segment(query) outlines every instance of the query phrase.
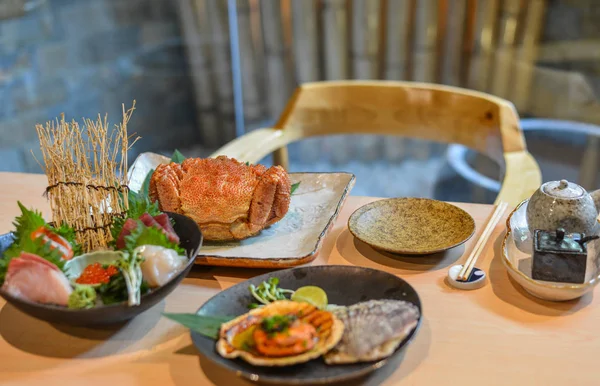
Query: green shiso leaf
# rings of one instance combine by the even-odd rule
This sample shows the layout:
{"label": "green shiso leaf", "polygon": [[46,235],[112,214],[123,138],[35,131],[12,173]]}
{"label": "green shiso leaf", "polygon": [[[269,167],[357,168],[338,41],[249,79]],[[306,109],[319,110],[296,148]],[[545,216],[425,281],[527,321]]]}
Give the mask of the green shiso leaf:
{"label": "green shiso leaf", "polygon": [[295,191],[296,191],[300,184],[300,182],[298,182],[291,185],[291,193],[289,194],[293,195]]}
{"label": "green shiso leaf", "polygon": [[10,262],[13,258],[17,257],[23,252],[32,253],[52,263],[64,272],[64,262],[61,252],[57,249],[51,249],[51,242],[44,243],[42,238],[31,240],[31,234],[42,226],[44,226],[64,237],[72,244],[72,248],[76,251],[80,248],[75,241],[74,231],[66,225],[56,229],[47,224],[39,211],[27,209],[21,202],[17,202],[22,214],[16,218],[13,224],[15,228],[14,235],[15,238],[13,243],[5,252],[2,259],[0,259],[0,286],[4,281],[7,269]]}
{"label": "green shiso leaf", "polygon": [[175,150],[171,158],[171,162],[172,162],[180,164],[187,158],[178,150]]}
{"label": "green shiso leaf", "polygon": [[214,339],[218,338],[221,325],[235,318],[234,317],[222,316],[211,316],[186,313],[162,313],[162,315],[186,327],[207,337]]}
{"label": "green shiso leaf", "polygon": [[150,181],[153,174],[155,170],[151,169],[147,175],[140,188],[140,190],[137,194],[138,198],[142,200],[145,199],[149,199],[149,191]]}
{"label": "green shiso leaf", "polygon": [[[128,218],[137,219],[145,213],[147,213],[153,217],[162,213],[159,209],[158,202],[151,202],[148,196],[144,196],[131,190],[128,194],[128,209],[125,216],[114,218],[112,227],[111,228],[111,232],[113,240],[110,245],[115,246],[116,241],[121,233],[124,223]],[[123,200],[122,195],[120,200]]]}
{"label": "green shiso leaf", "polygon": [[63,223],[59,228],[55,228],[49,227],[49,228],[62,237],[70,243],[75,256],[82,254],[81,246],[77,243],[74,229],[69,226]]}

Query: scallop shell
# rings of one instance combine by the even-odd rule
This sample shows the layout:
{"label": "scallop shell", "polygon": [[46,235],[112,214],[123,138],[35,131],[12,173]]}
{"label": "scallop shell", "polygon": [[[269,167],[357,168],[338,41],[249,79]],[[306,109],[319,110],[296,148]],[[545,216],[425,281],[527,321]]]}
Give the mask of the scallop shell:
{"label": "scallop shell", "polygon": [[[218,353],[225,358],[241,358],[251,364],[258,366],[286,366],[306,362],[324,355],[337,344],[343,335],[344,325],[335,315],[330,312],[320,310],[307,303],[302,303],[285,300],[274,302],[261,308],[255,309],[222,325],[216,348]],[[299,355],[277,358],[263,356],[236,348],[231,343],[239,328],[245,323],[254,324],[267,317],[278,315],[288,315],[293,313],[301,320],[311,324],[317,329],[318,341],[312,349]]]}

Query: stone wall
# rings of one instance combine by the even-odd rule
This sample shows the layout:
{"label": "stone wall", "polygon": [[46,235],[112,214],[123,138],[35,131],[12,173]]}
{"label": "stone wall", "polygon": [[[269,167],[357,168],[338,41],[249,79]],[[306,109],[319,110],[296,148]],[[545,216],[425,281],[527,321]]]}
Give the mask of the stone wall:
{"label": "stone wall", "polygon": [[94,118],[99,113],[108,113],[110,123],[117,123],[121,118],[121,105],[130,106],[135,98],[137,107],[130,124],[130,132],[136,132],[143,137],[132,152],[179,148],[200,142],[200,131],[197,126],[194,109],[193,92],[179,25],[176,2],[171,0],[36,0],[33,9],[21,15],[0,21],[0,171],[41,172],[30,151],[40,152],[34,127],[36,123],[43,123],[65,113],[68,119]]}

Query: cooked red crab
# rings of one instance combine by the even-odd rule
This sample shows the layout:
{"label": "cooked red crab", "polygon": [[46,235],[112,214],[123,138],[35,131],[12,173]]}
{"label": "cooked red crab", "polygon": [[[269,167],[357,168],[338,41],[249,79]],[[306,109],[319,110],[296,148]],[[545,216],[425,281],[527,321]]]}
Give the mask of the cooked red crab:
{"label": "cooked red crab", "polygon": [[223,156],[215,158],[202,159],[198,158],[187,159],[181,164],[171,163],[158,166],[151,178],[149,192],[151,199],[158,202],[161,210],[179,213],[190,217],[198,223],[206,240],[224,240],[243,239],[254,235],[283,218],[289,209],[291,186],[289,176],[281,166],[267,168],[262,165],[248,165]]}

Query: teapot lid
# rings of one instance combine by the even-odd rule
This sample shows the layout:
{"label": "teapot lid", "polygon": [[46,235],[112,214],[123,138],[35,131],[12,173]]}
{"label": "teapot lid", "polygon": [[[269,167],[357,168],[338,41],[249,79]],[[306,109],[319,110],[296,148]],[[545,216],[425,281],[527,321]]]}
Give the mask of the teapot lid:
{"label": "teapot lid", "polygon": [[584,189],[580,186],[574,183],[569,182],[566,180],[561,180],[559,181],[554,181],[548,182],[542,186],[542,190],[547,194],[554,197],[561,198],[569,199],[578,198],[582,196],[586,193]]}

